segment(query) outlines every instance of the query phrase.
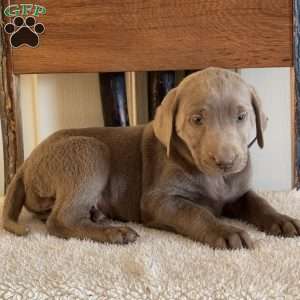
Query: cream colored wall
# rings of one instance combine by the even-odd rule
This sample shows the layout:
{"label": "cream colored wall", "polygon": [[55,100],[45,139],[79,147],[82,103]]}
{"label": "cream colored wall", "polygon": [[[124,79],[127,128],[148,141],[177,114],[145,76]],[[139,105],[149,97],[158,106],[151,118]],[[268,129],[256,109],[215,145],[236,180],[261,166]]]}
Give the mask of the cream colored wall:
{"label": "cream colored wall", "polygon": [[292,183],[291,138],[291,102],[290,79],[290,68],[266,68],[264,69],[245,69],[241,70],[241,74],[244,79],[255,87],[262,100],[264,110],[269,118],[268,125],[265,134],[265,146],[262,151],[256,144],[251,150],[254,171],[253,183],[256,188],[267,190],[282,190],[290,188]]}
{"label": "cream colored wall", "polygon": [[21,87],[22,93],[21,98],[23,117],[24,150],[26,158],[33,148],[33,147],[52,133],[63,128],[103,126],[103,121],[102,116],[100,94],[97,74],[54,74],[50,75],[26,75],[22,76]]}
{"label": "cream colored wall", "polygon": [[[103,125],[98,78],[98,74],[61,74],[57,75],[21,75],[21,99],[23,119],[24,151],[26,157],[39,142],[53,132],[62,128],[98,126]],[[254,186],[260,189],[274,190],[289,189],[291,185],[291,167],[291,133],[290,110],[290,95],[289,68],[269,69],[244,69],[240,71],[242,76],[256,87],[262,99],[264,107],[270,119],[265,140],[266,147],[262,152],[256,145],[251,150],[253,158],[254,172]],[[3,192],[3,160],[1,151],[0,156],[0,196]]]}

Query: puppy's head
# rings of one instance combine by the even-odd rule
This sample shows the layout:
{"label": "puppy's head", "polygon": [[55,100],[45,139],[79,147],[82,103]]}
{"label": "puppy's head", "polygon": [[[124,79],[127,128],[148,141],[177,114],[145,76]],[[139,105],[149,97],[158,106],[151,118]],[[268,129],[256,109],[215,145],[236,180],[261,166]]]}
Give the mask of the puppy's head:
{"label": "puppy's head", "polygon": [[209,68],[193,74],[184,79],[178,87],[169,92],[157,110],[153,125],[155,135],[166,148],[169,157],[172,146],[172,140],[175,135],[183,142],[188,150],[190,158],[200,171],[208,175],[223,175],[237,173],[244,169],[247,164],[248,156],[248,145],[256,135],[258,145],[262,148],[264,144],[263,137],[263,132],[266,127],[267,119],[261,108],[261,101],[253,88],[242,80],[238,74],[227,70],[216,68]]}

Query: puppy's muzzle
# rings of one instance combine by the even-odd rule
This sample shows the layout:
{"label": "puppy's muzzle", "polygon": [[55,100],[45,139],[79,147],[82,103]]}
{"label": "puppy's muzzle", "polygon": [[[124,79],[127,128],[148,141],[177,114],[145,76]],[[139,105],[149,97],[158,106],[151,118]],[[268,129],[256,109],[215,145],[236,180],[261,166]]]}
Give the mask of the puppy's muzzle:
{"label": "puppy's muzzle", "polygon": [[216,167],[223,171],[230,171],[233,167],[238,156],[237,154],[234,154],[229,157],[219,157],[218,155],[210,154],[209,156],[211,161],[215,164]]}

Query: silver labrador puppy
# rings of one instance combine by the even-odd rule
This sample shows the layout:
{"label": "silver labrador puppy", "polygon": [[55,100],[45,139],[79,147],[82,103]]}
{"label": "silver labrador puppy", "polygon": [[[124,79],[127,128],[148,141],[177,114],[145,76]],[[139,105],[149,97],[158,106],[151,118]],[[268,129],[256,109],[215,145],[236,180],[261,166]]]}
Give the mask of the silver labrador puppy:
{"label": "silver labrador puppy", "polygon": [[300,222],[278,212],[250,189],[251,168],[249,150],[251,140],[256,136],[259,146],[263,148],[263,131],[266,125],[266,117],[262,111],[260,101],[253,88],[246,83],[235,73],[220,68],[209,68],[193,74],[182,81],[178,87],[169,92],[158,109],[154,121],[144,126],[125,128],[97,128],[62,130],[50,136],[36,148],[18,171],[8,189],[3,214],[3,224],[5,229],[19,235],[25,235],[29,230],[22,224],[18,223],[18,218],[23,205],[29,210],[47,220],[46,225],[50,234],[65,238],[88,238],[96,241],[115,243],[126,243],[134,241],[137,237],[137,233],[127,226],[113,226],[110,221],[114,219],[125,221],[141,222],[147,226],[169,230],[216,248],[253,248],[253,243],[249,235],[239,228],[225,224],[219,217],[226,216],[243,220],[270,234],[285,236],[298,236],[300,232]]}

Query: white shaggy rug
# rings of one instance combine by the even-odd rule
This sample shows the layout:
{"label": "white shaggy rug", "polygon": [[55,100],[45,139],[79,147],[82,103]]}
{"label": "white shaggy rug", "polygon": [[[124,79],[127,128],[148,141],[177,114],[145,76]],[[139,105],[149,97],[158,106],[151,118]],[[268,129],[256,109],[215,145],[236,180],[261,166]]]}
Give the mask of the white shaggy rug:
{"label": "white shaggy rug", "polygon": [[[135,244],[121,246],[100,244],[88,241],[64,240],[47,235],[43,224],[24,213],[21,220],[31,223],[32,233],[27,237],[17,237],[0,229],[0,299],[129,299],[154,299],[192,299],[300,299],[300,238],[282,238],[270,237],[256,231],[253,227],[234,222],[248,231],[255,241],[256,245],[255,250],[214,250],[175,234],[149,229],[136,225],[131,225],[141,236]],[[278,210],[300,219],[300,193],[277,193],[263,193]]]}

